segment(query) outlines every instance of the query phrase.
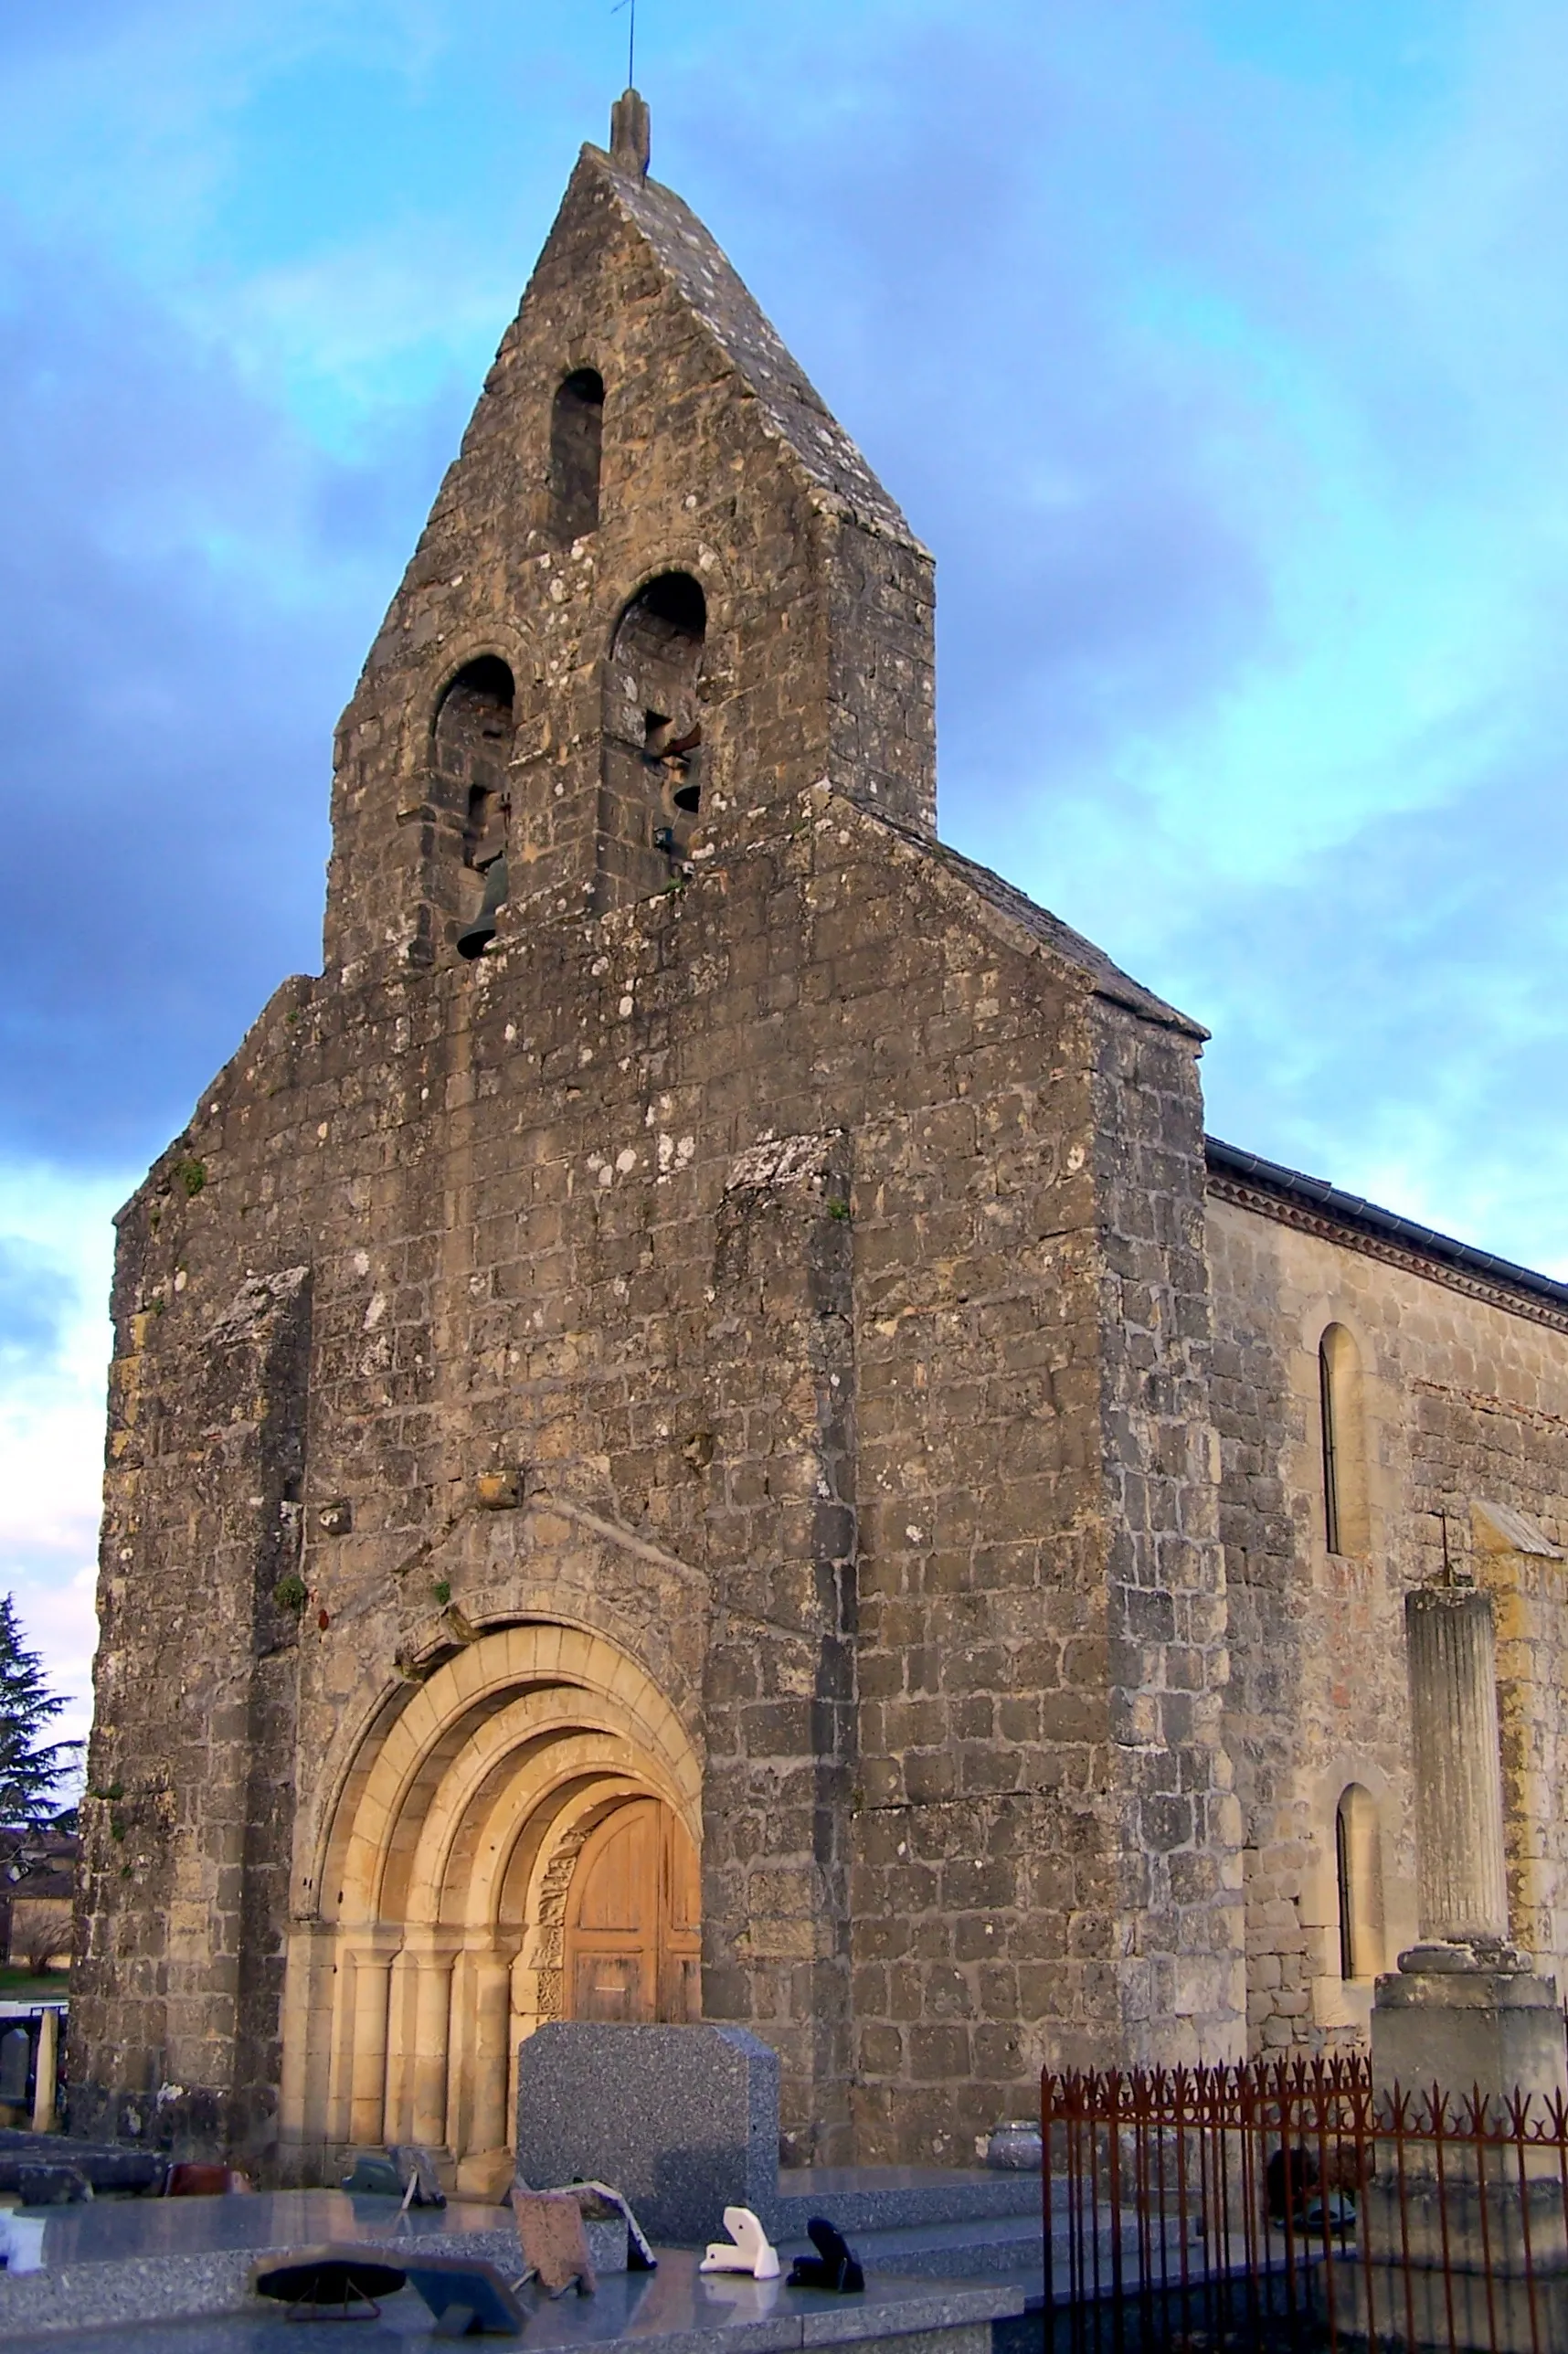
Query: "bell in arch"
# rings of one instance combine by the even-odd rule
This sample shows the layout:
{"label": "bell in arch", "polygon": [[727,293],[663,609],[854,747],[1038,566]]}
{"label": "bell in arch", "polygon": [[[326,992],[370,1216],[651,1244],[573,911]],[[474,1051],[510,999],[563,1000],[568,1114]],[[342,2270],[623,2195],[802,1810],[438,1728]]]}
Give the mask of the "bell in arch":
{"label": "bell in arch", "polygon": [[481,957],[495,935],[497,912],[506,901],[508,894],[507,859],[503,851],[484,868],[484,885],[481,906],[477,915],[459,934],[456,944],[460,954],[471,960]]}

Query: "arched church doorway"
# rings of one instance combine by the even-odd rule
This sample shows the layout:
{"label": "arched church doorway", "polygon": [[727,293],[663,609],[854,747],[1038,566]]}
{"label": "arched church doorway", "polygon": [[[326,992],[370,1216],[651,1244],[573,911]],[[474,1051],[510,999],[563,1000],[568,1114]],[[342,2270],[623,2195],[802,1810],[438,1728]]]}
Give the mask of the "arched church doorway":
{"label": "arched church doorway", "polygon": [[630,1801],[613,1809],[586,1842],[573,1875],[565,1924],[563,1988],[567,2015],[582,2020],[686,2022],[700,2016],[700,1893],[695,1852],[674,1812],[654,1798]]}
{"label": "arched church doorway", "polygon": [[499,2152],[513,2142],[516,2045],[542,2021],[574,2017],[683,2020],[698,2016],[700,1768],[683,1725],[652,1680],[624,1652],[583,1629],[530,1625],[487,1634],[439,1668],[424,1684],[392,1694],[351,1762],[317,1862],[318,1914],[291,1940],[286,1996],[281,2122],[286,2141],[310,2151],[409,2140],[448,2148],[459,2159]]}

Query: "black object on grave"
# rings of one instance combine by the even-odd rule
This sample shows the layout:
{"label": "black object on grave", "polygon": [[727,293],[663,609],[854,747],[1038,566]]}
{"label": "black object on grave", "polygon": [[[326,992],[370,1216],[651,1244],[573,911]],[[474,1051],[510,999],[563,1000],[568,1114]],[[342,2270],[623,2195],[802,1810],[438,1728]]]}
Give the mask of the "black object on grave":
{"label": "black object on grave", "polygon": [[809,2219],[806,2231],[818,2253],[816,2257],[796,2257],[786,2285],[816,2288],[840,2294],[862,2293],[866,2285],[863,2267],[839,2229],[825,2218]]}
{"label": "black object on grave", "polygon": [[291,2319],[374,2317],[379,2313],[378,2297],[401,2290],[408,2277],[402,2264],[388,2262],[382,2249],[329,2243],[259,2261],[251,2269],[250,2285],[254,2294],[286,2304]]}

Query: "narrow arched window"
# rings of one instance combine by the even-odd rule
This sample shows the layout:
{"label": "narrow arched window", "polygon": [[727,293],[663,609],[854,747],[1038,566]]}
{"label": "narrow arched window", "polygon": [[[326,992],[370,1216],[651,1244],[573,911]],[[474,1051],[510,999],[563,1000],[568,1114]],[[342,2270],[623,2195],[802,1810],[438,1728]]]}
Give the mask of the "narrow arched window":
{"label": "narrow arched window", "polygon": [[605,676],[599,824],[598,905],[602,907],[652,895],[683,873],[703,795],[704,726],[700,693],[707,620],[706,600],[700,584],[686,572],[672,571],[654,578],[625,608],[614,633]]}
{"label": "narrow arched window", "polygon": [[559,544],[567,546],[597,529],[599,511],[604,386],[599,372],[585,367],[567,375],[556,392],[551,419],[550,479],[553,532]]}
{"label": "narrow arched window", "polygon": [[1376,1805],[1365,1787],[1352,1783],[1342,1791],[1336,1811],[1336,1872],[1339,1904],[1340,1976],[1346,1981],[1370,1978],[1383,1969],[1384,1935],[1380,1825]]}
{"label": "narrow arched window", "polygon": [[1340,1477],[1337,1426],[1338,1409],[1329,1335],[1319,1343],[1319,1361],[1323,1500],[1326,1546],[1331,1553],[1340,1551]]}
{"label": "narrow arched window", "polygon": [[506,851],[510,812],[509,771],[514,725],[514,682],[509,666],[498,657],[486,655],[469,663],[450,682],[439,705],[434,730],[435,796],[461,840],[462,875],[458,877],[454,894],[459,921],[457,946],[471,959],[482,954],[495,932],[495,914],[505,900],[507,885]]}
{"label": "narrow arched window", "polygon": [[1345,1327],[1335,1322],[1325,1329],[1319,1345],[1319,1396],[1323,1536],[1330,1553],[1361,1554],[1370,1543],[1363,1405],[1360,1357],[1354,1340]]}

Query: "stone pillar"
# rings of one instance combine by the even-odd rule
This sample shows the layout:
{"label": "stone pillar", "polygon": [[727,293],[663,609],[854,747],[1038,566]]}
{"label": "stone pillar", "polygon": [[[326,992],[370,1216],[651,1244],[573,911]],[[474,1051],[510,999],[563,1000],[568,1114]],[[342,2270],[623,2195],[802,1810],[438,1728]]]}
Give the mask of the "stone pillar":
{"label": "stone pillar", "polygon": [[418,1955],[415,2002],[412,2122],[410,2138],[417,2144],[440,2147],[447,2138],[449,2031],[453,1956],[450,1952]]}
{"label": "stone pillar", "polygon": [[413,2055],[412,2013],[417,1984],[417,1964],[406,1946],[391,1963],[388,1988],[383,2119],[381,2139],[388,2146],[410,2139]]}
{"label": "stone pillar", "polygon": [[1491,1596],[1475,1589],[1426,1586],[1405,1596],[1407,1659],[1414,1749],[1421,1939],[1438,1942],[1507,1941],[1509,1929],[1496,1678],[1496,1647]]}
{"label": "stone pillar", "polygon": [[394,1953],[362,1947],[355,1956],[349,2133],[353,2143],[374,2147],[382,2141],[386,2090],[389,1983]]}
{"label": "stone pillar", "polygon": [[[706,1355],[714,1472],[707,1511],[709,1562],[715,1599],[705,1671],[703,1861],[704,2015],[749,2026],[779,2052],[782,2069],[781,2142],[791,2164],[840,2165],[853,2155],[850,1837],[856,1750],[857,1525],[853,1431],[854,1302],[849,1142],[838,1133],[759,1143],[732,1162],[716,1221]],[[959,2025],[948,2039],[969,2054],[969,2030]]]}
{"label": "stone pillar", "polygon": [[41,2011],[35,2070],[35,2092],[31,2121],[34,2133],[53,2133],[57,2123],[58,2064],[59,2011],[50,2005]]}
{"label": "stone pillar", "polygon": [[1379,1979],[1371,2025],[1374,2087],[1381,2097],[1397,2082],[1408,2090],[1436,2084],[1457,2096],[1478,2090],[1498,2102],[1516,2092],[1568,2092],[1562,2020],[1552,1979],[1536,1975],[1529,1957],[1509,1943],[1493,1616],[1490,1595],[1469,1587],[1431,1586],[1406,1596],[1407,1657],[1414,1761],[1420,1941],[1399,1956],[1399,1969]]}
{"label": "stone pillar", "polygon": [[350,2055],[349,2047],[347,1947],[336,1925],[307,1920],[295,1925],[290,1935],[286,1967],[280,2107],[280,2179],[283,2187],[297,2188],[320,2179],[319,2151],[346,2143]]}
{"label": "stone pillar", "polygon": [[[1542,2105],[1568,2094],[1563,2018],[1552,1980],[1510,1944],[1491,1596],[1473,1588],[1434,1586],[1409,1593],[1405,1606],[1420,1897],[1420,1941],[1399,1956],[1399,1969],[1379,1978],[1370,2026],[1374,2099],[1384,2106],[1397,2086],[1415,2097],[1412,2120],[1419,2132],[1423,2097],[1436,2085],[1456,2105],[1478,2095],[1500,2120],[1514,2094],[1538,2094]],[[1554,2147],[1527,2151],[1520,2163],[1527,2183],[1494,2162],[1483,2172],[1462,2140],[1437,2149],[1418,2138],[1406,2143],[1397,2170],[1382,2158],[1366,2190],[1358,2297],[1411,2318],[1417,2341],[1522,2354],[1537,2343],[1568,2343],[1568,2253]],[[1522,2200],[1528,2200],[1534,2266],[1551,2279],[1535,2291],[1548,2309],[1537,2316],[1520,2256]]]}
{"label": "stone pillar", "polygon": [[493,1952],[477,1956],[475,1970],[475,2024],[471,2138],[471,2152],[485,2153],[505,2148],[507,2142],[506,2104],[509,2073],[507,2037],[510,2018],[511,1956]]}

